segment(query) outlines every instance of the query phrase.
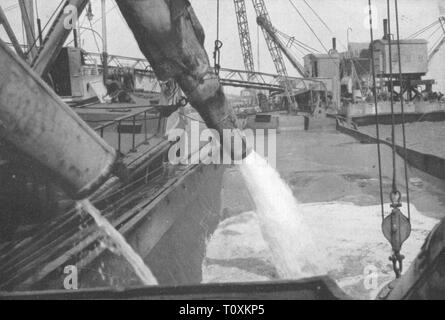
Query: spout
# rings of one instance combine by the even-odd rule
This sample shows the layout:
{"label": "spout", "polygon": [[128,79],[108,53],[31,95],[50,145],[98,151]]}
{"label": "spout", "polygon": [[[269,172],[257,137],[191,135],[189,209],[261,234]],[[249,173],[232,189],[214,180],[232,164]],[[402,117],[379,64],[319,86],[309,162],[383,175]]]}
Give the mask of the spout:
{"label": "spout", "polygon": [[[171,1],[161,0],[117,0],[118,6],[134,35],[142,52],[150,63],[159,79],[164,80],[174,79],[187,97],[189,102],[198,112],[209,128],[217,130],[222,138],[224,129],[234,130],[236,134],[241,134],[237,124],[237,118],[232,108],[227,102],[223,89],[218,77],[211,70],[208,56],[204,48],[204,32],[189,2],[184,0]],[[244,138],[242,150],[233,150],[230,143],[222,141],[225,151],[230,153],[233,159],[242,159],[248,155],[247,144]]]}
{"label": "spout", "polygon": [[0,138],[8,142],[15,150],[36,162],[61,184],[64,189],[72,198],[77,199],[88,197],[104,183],[115,168],[116,160],[116,152],[108,145],[73,111],[47,86],[35,72],[16,55],[0,40]]}

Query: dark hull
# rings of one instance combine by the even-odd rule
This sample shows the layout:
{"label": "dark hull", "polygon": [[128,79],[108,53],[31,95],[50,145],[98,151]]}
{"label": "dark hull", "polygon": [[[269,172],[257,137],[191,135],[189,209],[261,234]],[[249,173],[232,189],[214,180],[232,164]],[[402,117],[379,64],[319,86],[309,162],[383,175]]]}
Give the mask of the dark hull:
{"label": "dark hull", "polygon": [[[409,165],[418,170],[429,175],[434,178],[436,184],[445,185],[445,159],[436,155],[424,153],[413,149],[407,148],[405,153],[404,147],[396,144],[395,148],[398,155],[402,158],[406,158]],[[341,119],[337,119],[337,130],[353,137],[363,143],[377,143],[378,140],[373,136],[361,131],[359,127],[353,124],[349,124]],[[391,147],[391,143],[388,141],[380,139],[380,143]],[[367,122],[372,123],[371,119],[367,119]]]}
{"label": "dark hull", "polygon": [[[206,238],[211,235],[220,220],[221,188],[224,166],[191,165],[177,168],[174,173],[164,173],[132,189],[128,193],[120,195],[110,203],[97,202],[98,207],[103,207],[102,212],[125,237],[132,247],[139,253],[156,277],[160,285],[179,285],[200,283],[202,278],[201,266],[205,253]],[[103,235],[90,218],[72,211],[41,227],[26,238],[16,240],[0,248],[0,291],[15,291],[63,289],[64,280],[66,276],[63,269],[67,266],[77,266],[79,274],[79,288],[93,288],[115,286],[136,286],[141,284],[129,264],[120,256],[113,254],[102,246]],[[135,172],[145,172],[139,167]],[[140,173],[132,179],[140,179]]]}

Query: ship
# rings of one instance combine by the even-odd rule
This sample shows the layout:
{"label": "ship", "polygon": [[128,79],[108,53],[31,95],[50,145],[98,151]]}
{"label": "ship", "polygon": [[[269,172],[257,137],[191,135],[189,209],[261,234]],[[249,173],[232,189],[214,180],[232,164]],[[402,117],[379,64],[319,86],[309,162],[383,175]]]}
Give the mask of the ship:
{"label": "ship", "polygon": [[[59,103],[67,105],[99,136],[116,151],[120,163],[125,169],[120,178],[112,177],[91,196],[91,200],[123,235],[149,265],[160,284],[169,285],[201,283],[201,268],[207,238],[217,226],[221,213],[220,202],[224,167],[195,164],[176,166],[168,164],[168,152],[177,141],[168,141],[168,131],[176,128],[188,130],[192,113],[183,110],[184,98],[178,86],[171,82],[159,82],[147,62],[127,57],[106,56],[111,61],[105,65],[100,62],[103,55],[86,52],[78,46],[77,39],[72,47],[61,47],[68,34],[63,28],[64,8],[71,6],[92,12],[88,1],[65,1],[57,11],[53,24],[36,48],[39,54],[34,57],[34,71],[41,65],[39,59],[48,59],[51,51],[51,62],[46,65],[45,82],[60,98]],[[66,193],[56,180],[48,178],[47,170],[2,140],[1,173],[2,178],[1,259],[1,291],[63,289],[64,266],[73,265],[79,268],[80,288],[89,288],[121,286],[126,287],[137,285],[140,281],[125,259],[110,253],[103,245],[104,234],[99,231],[91,218],[79,213],[71,195]],[[18,53],[11,55],[10,48],[2,47],[2,56],[12,58],[18,71],[32,78],[27,59],[24,66]],[[2,89],[7,84],[2,70]],[[31,12],[32,4],[28,3],[26,8]],[[122,60],[126,60],[126,67],[121,67]],[[2,23],[8,23],[4,13]]]}
{"label": "ship", "polygon": [[[376,143],[375,138],[359,130],[359,125],[374,124],[375,114],[363,97],[367,91],[351,88],[349,79],[357,79],[357,59],[352,52],[338,53],[335,38],[328,54],[310,53],[304,57],[304,67],[292,55],[272,24],[263,0],[253,0],[258,23],[264,34],[278,74],[255,73],[246,25],[244,0],[234,0],[245,67],[244,71],[220,68],[217,60],[219,47],[215,45],[215,65],[211,67],[204,45],[204,31],[188,1],[169,2],[167,6],[158,6],[161,1],[118,0],[116,4],[146,59],[110,55],[103,35],[103,53],[91,53],[81,49],[76,28],[67,29],[65,23],[72,7],[90,19],[92,12],[88,0],[65,0],[56,10],[47,32],[33,30],[31,1],[19,1],[29,42],[25,52],[15,37],[5,13],[0,9],[0,19],[11,41],[10,45],[0,41],[1,142],[0,173],[4,182],[1,189],[0,296],[11,299],[101,299],[106,298],[129,299],[228,299],[351,299],[329,275],[299,280],[247,283],[203,284],[202,267],[209,239],[227,214],[223,209],[224,173],[231,166],[188,162],[210,142],[204,141],[187,155],[183,164],[171,164],[169,160],[172,150],[177,154],[178,140],[169,139],[169,133],[177,129],[187,134],[196,120],[202,130],[207,127],[222,133],[226,128],[239,132],[245,128],[266,130],[301,125],[308,133],[327,125],[369,143]],[[377,299],[443,298],[443,289],[439,288],[444,249],[444,219],[430,233],[420,253],[406,273],[384,288]],[[152,271],[159,286],[141,286],[140,280],[126,260],[113,252],[105,234],[77,204],[76,200],[88,198],[125,238]],[[419,78],[427,72],[420,70],[409,82],[414,86],[426,85],[427,103],[413,99],[413,121],[420,121],[443,111],[443,101],[431,91],[432,81]],[[79,290],[63,290],[67,266],[75,266],[79,272]],[[235,159],[243,159],[249,152],[244,138],[241,151],[221,142],[221,148]],[[282,56],[287,57],[302,77],[289,77]],[[240,97],[225,95],[222,86],[243,87]],[[106,4],[102,1],[102,25],[106,36]],[[416,49],[427,44],[417,40],[406,43]],[[434,172],[414,164],[422,172],[439,176],[440,168]],[[369,74],[369,56],[365,56],[361,62]],[[73,34],[73,46],[64,47],[69,34]],[[395,115],[392,109],[390,115],[381,112],[380,122]],[[412,161],[426,164],[414,152]],[[159,17],[169,17],[165,25],[159,25]],[[398,146],[401,157],[406,157],[406,149]],[[378,107],[385,111],[388,105],[382,102]],[[381,86],[387,90],[389,83],[381,81]],[[377,45],[385,46],[387,42],[378,40]]]}

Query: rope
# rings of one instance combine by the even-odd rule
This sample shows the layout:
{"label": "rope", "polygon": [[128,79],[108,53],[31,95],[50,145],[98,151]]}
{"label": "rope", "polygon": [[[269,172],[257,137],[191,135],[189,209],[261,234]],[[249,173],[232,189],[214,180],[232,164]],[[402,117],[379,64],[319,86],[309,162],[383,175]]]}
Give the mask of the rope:
{"label": "rope", "polygon": [[[29,16],[28,9],[27,11],[26,6],[24,6],[23,9],[23,20],[27,19],[26,20],[30,25],[34,25],[34,21],[31,21],[30,17]],[[26,54],[27,55],[29,54],[35,45],[37,41],[35,34],[32,34],[32,39],[33,43]],[[31,5],[32,7],[32,2]]]}
{"label": "rope", "polygon": [[5,12],[15,9],[19,7],[19,4],[16,4],[9,6],[4,9],[4,13]]}
{"label": "rope", "polygon": [[324,45],[313,29],[301,13],[296,6],[292,1],[293,0],[288,0],[289,2],[302,19],[306,25],[311,31],[319,42],[326,52],[330,52],[329,51]]}
{"label": "rope", "polygon": [[93,26],[91,20],[88,20],[89,22],[91,32],[92,32],[95,44],[98,51],[99,54],[101,51],[97,40],[96,35],[94,31]]}
{"label": "rope", "polygon": [[369,4],[369,21],[370,27],[371,47],[372,45],[371,52],[372,80],[373,80],[373,90],[375,109],[376,132],[377,144],[378,161],[379,181],[380,195],[381,211],[382,221],[384,218],[384,200],[383,193],[382,164],[381,155],[380,134],[378,116],[378,110],[377,91],[376,76],[375,67],[374,52],[373,47],[374,39],[373,30],[372,11],[371,0],[368,0]]}
{"label": "rope", "polygon": [[[42,29],[42,35],[43,33],[49,24],[49,23],[53,18],[55,15],[59,10],[64,1],[62,0],[56,8],[52,13],[52,14]],[[35,39],[34,40],[32,46],[29,48],[26,54],[28,55],[34,47],[35,47],[37,43],[38,37]]]}
{"label": "rope", "polygon": [[401,96],[400,97],[401,106],[402,124],[403,145],[404,153],[404,170],[405,178],[406,192],[408,211],[408,220],[411,220],[410,204],[409,187],[408,183],[407,148],[406,143],[405,120],[404,103],[403,92],[403,84],[401,58],[400,42],[399,21],[398,14],[399,16],[398,9],[398,0],[394,0],[395,2],[396,25],[397,31],[397,42],[398,56],[399,76]]}
{"label": "rope", "polygon": [[257,25],[257,70],[260,71],[260,28],[258,24]]}
{"label": "rope", "polygon": [[102,197],[94,201],[96,202],[103,201],[108,199],[126,190],[140,182],[149,178],[151,178],[156,174],[164,169],[164,168],[165,167],[161,166],[156,169],[151,171],[146,175],[144,175],[135,180],[128,184],[127,184],[120,188],[109,194],[107,194]]}
{"label": "rope", "polygon": [[[107,11],[106,11],[105,15],[108,15],[109,13],[117,8],[117,4],[115,4],[112,8]],[[92,22],[92,25],[96,25],[102,18],[103,17],[100,17],[98,18]],[[79,36],[81,36],[88,30],[83,30],[85,31],[80,32]],[[75,41],[73,40],[71,40],[71,41],[66,44],[69,45]],[[127,25],[126,23],[125,25]]]}
{"label": "rope", "polygon": [[[304,2],[314,14],[330,33],[335,36],[334,32],[333,32],[327,24],[318,14],[306,0],[303,0]],[[340,42],[340,39],[339,42],[345,49],[347,49],[344,45],[344,44]]]}
{"label": "rope", "polygon": [[395,125],[394,100],[393,93],[394,89],[393,84],[393,80],[392,57],[392,50],[391,29],[391,25],[390,4],[390,0],[387,0],[387,8],[388,30],[388,48],[389,62],[390,60],[389,67],[389,76],[390,90],[391,90],[390,94],[391,116],[391,134],[392,156],[392,168],[393,172],[392,183],[392,194],[396,194],[398,192],[396,182],[396,160]]}
{"label": "rope", "polygon": [[223,44],[219,39],[220,39],[220,0],[217,0],[217,24],[216,22],[217,34],[216,39],[214,45],[213,60],[214,58],[214,70],[216,75],[219,76],[220,71],[221,67],[220,62],[220,49],[222,48]]}
{"label": "rope", "polygon": [[409,36],[408,35],[408,39],[414,38],[425,32],[429,29],[433,27],[440,22],[438,21],[436,21],[427,26],[421,29]]}
{"label": "rope", "polygon": [[295,38],[290,36],[285,33],[278,30],[275,31],[281,36],[288,41],[291,41],[291,45],[294,46],[298,45],[298,46],[307,51],[311,53],[314,52],[319,52],[318,50]]}
{"label": "rope", "polygon": [[427,40],[430,40],[436,33],[442,29],[442,26],[439,25],[428,37]]}

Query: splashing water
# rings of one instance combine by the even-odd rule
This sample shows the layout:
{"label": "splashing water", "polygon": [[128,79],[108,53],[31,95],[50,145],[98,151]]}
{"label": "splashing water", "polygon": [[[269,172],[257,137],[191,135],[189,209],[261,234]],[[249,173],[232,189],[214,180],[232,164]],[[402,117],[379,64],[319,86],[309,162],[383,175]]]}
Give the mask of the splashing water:
{"label": "splashing water", "polygon": [[140,279],[144,285],[158,285],[157,280],[149,269],[145,264],[141,257],[137,254],[124,238],[111,224],[107,219],[102,216],[98,209],[91,204],[89,200],[84,200],[77,202],[86,212],[92,216],[96,223],[107,235],[116,247],[118,252],[123,255],[133,268],[135,272]]}
{"label": "splashing water", "polygon": [[250,193],[256,205],[256,210],[259,220],[262,233],[271,250],[277,270],[282,279],[295,279],[314,276],[322,274],[321,261],[309,230],[298,207],[298,204],[289,187],[281,178],[278,172],[268,164],[266,160],[253,151],[240,166],[240,170]]}

